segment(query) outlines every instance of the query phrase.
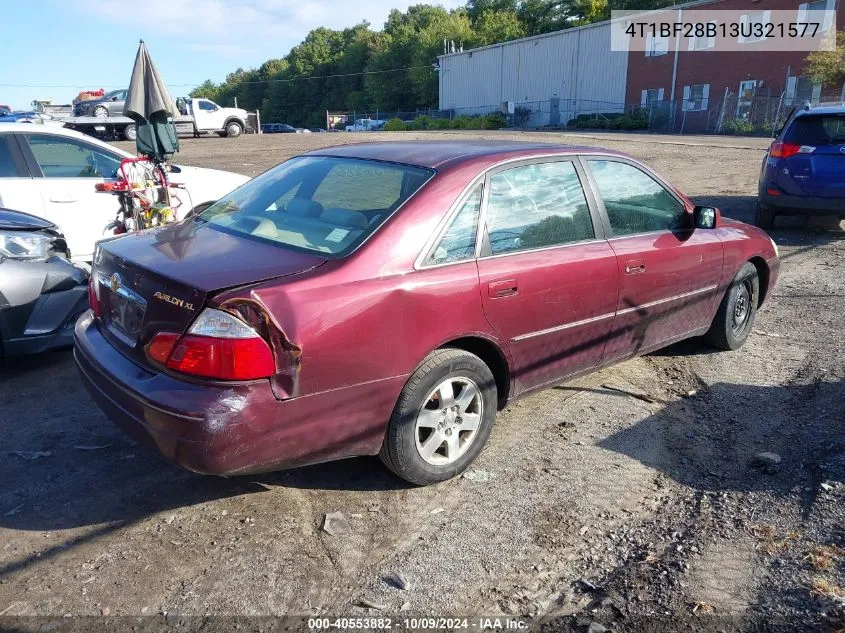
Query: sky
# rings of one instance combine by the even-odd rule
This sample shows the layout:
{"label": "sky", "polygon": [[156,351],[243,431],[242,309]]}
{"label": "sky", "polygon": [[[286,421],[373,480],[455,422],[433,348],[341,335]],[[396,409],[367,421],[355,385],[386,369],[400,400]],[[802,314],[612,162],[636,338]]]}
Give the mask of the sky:
{"label": "sky", "polygon": [[[83,89],[114,89],[127,87],[139,41],[144,39],[155,63],[169,85],[174,98],[183,95],[207,79],[219,82],[238,67],[256,67],[268,59],[283,57],[315,27],[344,28],[367,20],[376,28],[381,29],[391,8],[403,10],[423,0],[367,0],[363,2],[332,0],[144,0],[133,2],[114,0],[30,0],[5,3],[0,12],[0,37],[4,58],[0,65],[0,103],[18,109],[30,109],[32,100],[51,98],[55,104],[68,103]],[[435,2],[451,9],[465,3],[460,0],[440,0]],[[134,15],[143,8],[145,16]]]}

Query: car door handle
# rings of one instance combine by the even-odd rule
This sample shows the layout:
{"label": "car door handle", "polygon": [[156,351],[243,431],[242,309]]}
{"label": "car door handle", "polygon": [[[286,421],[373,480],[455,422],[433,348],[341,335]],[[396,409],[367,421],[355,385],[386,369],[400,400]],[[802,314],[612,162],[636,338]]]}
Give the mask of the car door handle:
{"label": "car door handle", "polygon": [[50,202],[57,203],[72,203],[77,202],[77,199],[72,196],[72,194],[64,193],[55,193],[50,195]]}
{"label": "car door handle", "polygon": [[625,263],[625,270],[626,274],[634,274],[638,273],[645,272],[646,268],[644,261],[639,259],[634,260],[627,260]]}
{"label": "car door handle", "polygon": [[512,279],[508,280],[503,280],[491,282],[488,285],[488,294],[490,298],[497,298],[509,296],[517,294],[518,290],[518,284],[516,280]]}

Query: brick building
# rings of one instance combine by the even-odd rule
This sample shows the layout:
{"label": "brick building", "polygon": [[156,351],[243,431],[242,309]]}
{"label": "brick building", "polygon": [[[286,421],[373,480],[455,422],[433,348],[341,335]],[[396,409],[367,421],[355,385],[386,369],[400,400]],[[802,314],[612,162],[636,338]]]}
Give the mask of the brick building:
{"label": "brick building", "polygon": [[[665,118],[667,131],[715,131],[727,120],[749,121],[756,124],[771,121],[791,105],[840,95],[843,86],[816,86],[804,73],[807,52],[761,50],[762,41],[734,39],[729,44],[719,37],[699,38],[691,41],[681,37],[649,38],[644,51],[629,50],[628,57],[626,103],[647,106],[651,116]],[[682,23],[684,9],[731,10],[743,11],[743,21],[766,23],[772,10],[794,10],[796,22],[807,21],[813,10],[835,10],[843,0],[822,0],[801,4],[793,0],[700,0],[668,9]],[[837,11],[836,24],[823,23],[822,30],[845,27],[845,11]]]}

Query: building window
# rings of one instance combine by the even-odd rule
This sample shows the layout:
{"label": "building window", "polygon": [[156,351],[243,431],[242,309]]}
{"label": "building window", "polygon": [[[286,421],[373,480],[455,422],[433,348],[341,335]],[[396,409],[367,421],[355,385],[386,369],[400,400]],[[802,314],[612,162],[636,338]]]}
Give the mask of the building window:
{"label": "building window", "polygon": [[664,88],[658,88],[656,89],[645,89],[641,91],[641,106],[645,107],[654,105],[663,101],[664,95]]}
{"label": "building window", "polygon": [[698,85],[684,86],[683,91],[683,111],[702,111],[708,109],[709,88],[710,84],[700,84]]}
{"label": "building window", "polygon": [[665,55],[668,53],[668,37],[654,36],[650,33],[647,36],[645,55],[647,57],[653,57]]}
{"label": "building window", "polygon": [[832,25],[834,14],[830,13],[820,15],[812,13],[825,11],[832,12],[835,8],[835,0],[817,0],[813,2],[803,3],[799,5],[797,23],[820,23],[821,25],[819,30],[823,32],[828,30]]}
{"label": "building window", "polygon": [[818,103],[821,95],[821,84],[813,83],[809,76],[788,77],[786,90],[785,101],[786,105],[800,105],[806,102],[814,103]]}
{"label": "building window", "polygon": [[[704,36],[700,38],[694,35],[689,39],[688,50],[707,50],[715,47],[715,36],[711,37]],[[710,22],[716,26],[717,22],[714,20]]]}
{"label": "building window", "polygon": [[766,10],[742,15],[740,19],[740,33],[738,37],[738,43],[751,43],[765,40],[766,26],[771,22],[771,11]]}

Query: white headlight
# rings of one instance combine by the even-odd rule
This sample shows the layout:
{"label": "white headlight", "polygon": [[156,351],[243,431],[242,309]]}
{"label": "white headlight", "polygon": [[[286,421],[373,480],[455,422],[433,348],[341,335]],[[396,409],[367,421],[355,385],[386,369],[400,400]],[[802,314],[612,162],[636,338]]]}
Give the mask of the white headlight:
{"label": "white headlight", "polygon": [[34,232],[12,231],[0,231],[0,257],[9,259],[28,260],[46,259],[51,238],[43,233]]}

